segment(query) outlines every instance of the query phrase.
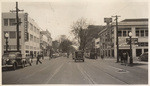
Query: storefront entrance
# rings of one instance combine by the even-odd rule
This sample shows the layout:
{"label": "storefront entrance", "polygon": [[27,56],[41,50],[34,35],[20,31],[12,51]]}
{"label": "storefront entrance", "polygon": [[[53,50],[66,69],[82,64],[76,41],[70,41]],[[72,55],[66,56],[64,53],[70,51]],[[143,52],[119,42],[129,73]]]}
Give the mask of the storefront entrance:
{"label": "storefront entrance", "polygon": [[140,56],[142,53],[142,49],[136,49],[136,56]]}

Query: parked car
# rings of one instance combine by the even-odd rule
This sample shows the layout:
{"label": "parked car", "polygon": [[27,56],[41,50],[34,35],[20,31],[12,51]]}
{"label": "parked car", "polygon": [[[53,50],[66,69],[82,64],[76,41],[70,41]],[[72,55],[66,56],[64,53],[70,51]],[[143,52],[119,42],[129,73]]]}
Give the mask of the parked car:
{"label": "parked car", "polygon": [[53,57],[55,58],[59,57],[59,53],[53,53]]}
{"label": "parked car", "polygon": [[7,52],[9,53],[5,53],[2,57],[2,68],[12,68],[14,70],[18,68],[19,67],[23,67],[21,68],[26,67],[24,66],[28,63],[28,59],[27,58],[23,58],[21,53],[19,52]]}
{"label": "parked car", "polygon": [[78,59],[78,61],[82,60],[84,63],[84,55],[83,57],[84,52],[79,50],[80,51],[76,51],[75,54],[75,58],[74,56],[75,63]]}
{"label": "parked car", "polygon": [[148,52],[144,52],[146,53],[141,54],[138,59],[141,61],[148,61]]}

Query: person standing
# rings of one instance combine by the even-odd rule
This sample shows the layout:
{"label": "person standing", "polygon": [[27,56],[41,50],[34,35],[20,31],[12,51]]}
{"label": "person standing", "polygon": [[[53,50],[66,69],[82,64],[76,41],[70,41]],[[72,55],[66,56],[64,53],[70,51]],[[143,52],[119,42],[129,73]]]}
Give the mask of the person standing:
{"label": "person standing", "polygon": [[123,55],[125,67],[127,64],[128,56],[127,52],[124,52]]}
{"label": "person standing", "polygon": [[42,65],[42,62],[40,60],[41,56],[38,52],[36,64],[37,65],[39,61]]}

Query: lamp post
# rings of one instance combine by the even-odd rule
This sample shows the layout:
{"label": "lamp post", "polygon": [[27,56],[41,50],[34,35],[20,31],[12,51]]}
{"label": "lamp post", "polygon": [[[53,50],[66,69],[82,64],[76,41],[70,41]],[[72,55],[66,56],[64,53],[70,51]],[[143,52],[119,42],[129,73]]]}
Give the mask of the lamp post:
{"label": "lamp post", "polygon": [[9,34],[7,33],[5,33],[6,43],[6,52],[8,52],[8,40]]}
{"label": "lamp post", "polygon": [[132,53],[132,42],[131,38],[132,36],[132,32],[129,32],[130,42],[130,64],[134,63],[133,62]]}

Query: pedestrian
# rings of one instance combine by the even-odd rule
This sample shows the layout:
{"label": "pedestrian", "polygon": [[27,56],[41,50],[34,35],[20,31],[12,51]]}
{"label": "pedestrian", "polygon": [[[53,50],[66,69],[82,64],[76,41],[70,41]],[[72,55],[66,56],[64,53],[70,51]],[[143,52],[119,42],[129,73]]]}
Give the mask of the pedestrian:
{"label": "pedestrian", "polygon": [[41,55],[42,59],[44,59],[44,56],[42,52]]}
{"label": "pedestrian", "polygon": [[124,62],[123,51],[120,51],[119,54],[120,60],[121,58],[121,63],[123,63]]}
{"label": "pedestrian", "polygon": [[69,58],[69,53],[67,53],[67,58]]}
{"label": "pedestrian", "polygon": [[37,65],[39,61],[42,65],[42,62],[40,60],[41,56],[38,52],[36,64]]}
{"label": "pedestrian", "polygon": [[94,57],[95,55],[95,59],[97,59],[97,53],[96,51]]}
{"label": "pedestrian", "polygon": [[102,61],[104,57],[102,54],[101,57]]}
{"label": "pedestrian", "polygon": [[51,58],[51,51],[49,55],[49,61]]}
{"label": "pedestrian", "polygon": [[128,56],[127,52],[124,52],[123,55],[125,67],[127,64]]}

